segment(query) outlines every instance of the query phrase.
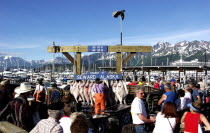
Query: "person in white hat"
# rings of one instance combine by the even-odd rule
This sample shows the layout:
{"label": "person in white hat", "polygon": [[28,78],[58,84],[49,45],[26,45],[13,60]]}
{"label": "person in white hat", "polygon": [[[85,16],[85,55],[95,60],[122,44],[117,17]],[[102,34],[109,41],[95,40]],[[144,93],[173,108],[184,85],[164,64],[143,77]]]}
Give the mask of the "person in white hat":
{"label": "person in white hat", "polygon": [[10,116],[9,122],[10,122],[19,127],[26,130],[26,131],[30,131],[32,128],[33,123],[32,122],[32,117],[30,117],[29,112],[29,105],[27,99],[28,98],[30,97],[31,93],[34,89],[32,89],[30,83],[26,82],[24,82],[20,84],[20,86],[15,89],[15,93],[17,94],[17,97],[16,97],[10,101]]}

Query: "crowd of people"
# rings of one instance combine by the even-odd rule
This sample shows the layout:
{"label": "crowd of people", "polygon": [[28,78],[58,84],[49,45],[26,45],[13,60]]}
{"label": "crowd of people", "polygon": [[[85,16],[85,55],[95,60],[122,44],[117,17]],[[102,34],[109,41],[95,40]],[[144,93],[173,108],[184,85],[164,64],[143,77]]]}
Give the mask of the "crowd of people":
{"label": "crowd of people", "polygon": [[[158,104],[160,107],[160,109],[156,116],[148,116],[145,106],[144,101],[145,95],[143,86],[136,90],[136,96],[133,101],[131,105],[131,112],[132,116],[133,124],[129,126],[127,125],[122,129],[134,133],[148,133],[148,123],[154,125],[153,133],[176,133],[181,131],[183,127],[183,132],[188,133],[199,133],[205,131],[203,130],[210,131],[210,125],[207,119],[204,115],[200,113],[202,104],[206,102],[205,98],[207,94],[207,86],[201,78],[198,83],[192,82],[185,84],[181,84],[178,80],[178,83],[175,79],[171,79],[170,82],[165,82],[159,77],[153,87],[156,89],[162,90],[163,94],[161,98],[159,99]],[[150,130],[151,133],[151,127]]]}
{"label": "crowd of people", "polygon": [[43,85],[42,80],[39,80],[35,88],[28,82],[23,82],[17,87],[10,84],[9,80],[5,80],[0,83],[0,121],[5,120],[31,133],[90,133],[93,131],[88,128],[88,123],[86,117],[86,115],[80,112],[73,112],[72,106],[70,103],[71,99],[69,95],[64,95],[62,90],[57,87],[56,83],[51,83],[51,91],[47,91],[46,87]]}
{"label": "crowd of people", "polygon": [[[89,128],[86,116],[84,113],[72,111],[71,99],[69,95],[64,95],[63,91],[58,87],[56,83],[52,83],[50,91],[43,85],[42,80],[39,80],[34,89],[29,82],[23,82],[17,87],[11,84],[8,79],[0,82],[0,120],[5,120],[31,133],[90,133],[93,131]],[[127,85],[140,85],[135,92],[135,97],[131,105],[132,124],[129,124],[122,127],[122,133],[146,133],[152,130],[153,133],[175,133],[181,130],[180,125],[184,126],[183,131],[187,133],[191,132],[196,133],[203,132],[200,130],[210,130],[210,125],[205,115],[201,114],[200,111],[202,105],[205,101],[207,94],[206,92],[208,87],[201,78],[197,84],[193,82],[187,84],[183,84],[179,81],[172,79],[168,83],[159,77],[154,85],[154,89],[159,89],[163,94],[158,102],[160,109],[157,115],[149,116],[144,102],[145,96],[144,88],[145,80],[137,84],[131,80]],[[104,88],[99,79],[96,79],[96,85],[92,89],[95,94],[95,114],[104,113],[100,111],[105,109],[104,92]],[[147,125],[153,125],[154,128],[150,128],[152,127]],[[201,128],[203,124],[205,128]]]}

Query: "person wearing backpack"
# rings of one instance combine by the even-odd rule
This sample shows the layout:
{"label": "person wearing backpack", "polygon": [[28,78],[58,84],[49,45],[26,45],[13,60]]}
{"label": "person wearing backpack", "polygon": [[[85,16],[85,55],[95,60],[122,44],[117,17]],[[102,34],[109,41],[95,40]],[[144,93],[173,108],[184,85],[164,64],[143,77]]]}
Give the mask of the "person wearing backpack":
{"label": "person wearing backpack", "polygon": [[62,104],[61,100],[63,95],[63,91],[59,88],[58,88],[56,83],[52,83],[51,86],[53,91],[52,91],[50,99],[50,104],[52,104],[56,106],[61,106]]}

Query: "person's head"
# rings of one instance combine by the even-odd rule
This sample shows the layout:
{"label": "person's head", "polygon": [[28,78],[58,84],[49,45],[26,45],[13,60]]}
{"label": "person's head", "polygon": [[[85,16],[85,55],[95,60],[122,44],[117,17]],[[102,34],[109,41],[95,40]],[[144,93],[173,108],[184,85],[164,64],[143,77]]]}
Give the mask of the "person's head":
{"label": "person's head", "polygon": [[37,83],[40,85],[43,85],[43,80],[41,79],[39,79]]}
{"label": "person's head", "polygon": [[70,116],[71,114],[71,105],[70,104],[66,104],[64,107],[63,112],[65,116]]}
{"label": "person's head", "polygon": [[15,88],[14,92],[17,94],[20,94],[18,95],[26,99],[31,95],[31,93],[34,89],[31,88],[31,84],[28,82],[24,82],[20,84],[20,86]]}
{"label": "person's head", "polygon": [[171,85],[173,85],[177,82],[176,81],[175,79],[171,79],[170,81]]}
{"label": "person's head", "polygon": [[181,89],[179,89],[178,92],[179,97],[184,97],[185,95],[185,91]]}
{"label": "person's head", "polygon": [[48,113],[49,117],[51,117],[57,120],[59,120],[61,117],[61,110],[54,110],[48,109]]}
{"label": "person's head", "polygon": [[100,79],[98,78],[95,79],[96,84],[100,84]]}
{"label": "person's head", "polygon": [[200,110],[201,106],[201,101],[197,100],[199,101],[192,102],[194,103],[189,103],[187,106],[189,107],[191,112],[196,112],[197,114]]}
{"label": "person's head", "polygon": [[195,88],[196,87],[198,89],[200,89],[200,84],[196,84]]}
{"label": "person's head", "polygon": [[194,89],[195,85],[192,83],[189,84],[190,89]]}
{"label": "person's head", "polygon": [[123,127],[121,133],[136,133],[136,130],[134,125],[132,124],[128,124],[124,126]]}
{"label": "person's head", "polygon": [[185,89],[183,90],[189,91],[190,89],[189,85],[187,84],[186,85],[185,84],[183,88]]}
{"label": "person's head", "polygon": [[57,88],[57,84],[55,82],[51,82],[50,85],[52,88]]}
{"label": "person's head", "polygon": [[166,83],[164,86],[164,90],[167,91],[171,91],[172,86],[171,83]]}
{"label": "person's head", "polygon": [[177,83],[180,83],[180,80],[178,78]]}
{"label": "person's head", "polygon": [[136,90],[136,97],[140,98],[138,99],[143,99],[144,97],[144,90],[142,86],[138,87],[140,88],[136,88],[135,92]]}
{"label": "person's head", "polygon": [[173,117],[171,118],[178,117],[178,115],[177,115],[175,106],[171,101],[170,103],[169,101],[165,103],[162,111],[162,114],[164,114],[164,117],[166,118]]}
{"label": "person's head", "polygon": [[5,90],[5,85],[0,84],[0,90]]}
{"label": "person's head", "polygon": [[164,85],[167,83],[165,80],[161,83]]}
{"label": "person's head", "polygon": [[9,85],[10,84],[10,80],[8,79],[1,81],[0,85],[1,84],[2,85]]}
{"label": "person's head", "polygon": [[201,77],[199,80],[201,83],[203,81]]}
{"label": "person's head", "polygon": [[72,123],[70,129],[71,133],[87,133],[88,132],[88,128],[87,121],[82,120],[84,119],[76,118]]}
{"label": "person's head", "polygon": [[130,80],[130,84],[131,83],[134,81]]}
{"label": "person's head", "polygon": [[48,108],[48,113],[49,117],[51,117],[57,120],[59,120],[61,117],[61,108],[55,107],[57,106],[49,105]]}
{"label": "person's head", "polygon": [[82,119],[86,121],[86,115],[82,112],[76,112],[72,113],[70,117],[71,117],[72,121],[72,123],[75,119],[79,118]]}
{"label": "person's head", "polygon": [[64,95],[61,100],[63,103],[69,104],[70,102],[70,95]]}

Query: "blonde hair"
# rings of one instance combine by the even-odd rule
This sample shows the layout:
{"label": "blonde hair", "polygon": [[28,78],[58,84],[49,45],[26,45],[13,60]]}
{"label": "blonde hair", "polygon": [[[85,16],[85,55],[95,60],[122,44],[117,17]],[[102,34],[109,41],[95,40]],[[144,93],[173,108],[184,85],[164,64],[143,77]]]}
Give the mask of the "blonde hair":
{"label": "blonde hair", "polygon": [[167,82],[166,81],[162,81],[162,83],[164,86]]}
{"label": "blonde hair", "polygon": [[75,119],[79,118],[85,120],[86,120],[87,117],[86,116],[83,112],[75,112],[70,115],[70,116],[72,120],[72,124],[73,123]]}

